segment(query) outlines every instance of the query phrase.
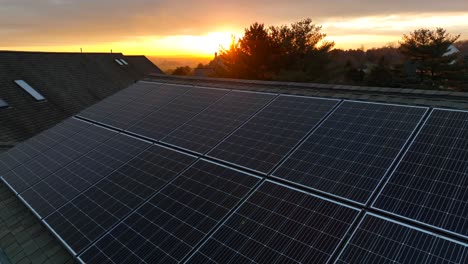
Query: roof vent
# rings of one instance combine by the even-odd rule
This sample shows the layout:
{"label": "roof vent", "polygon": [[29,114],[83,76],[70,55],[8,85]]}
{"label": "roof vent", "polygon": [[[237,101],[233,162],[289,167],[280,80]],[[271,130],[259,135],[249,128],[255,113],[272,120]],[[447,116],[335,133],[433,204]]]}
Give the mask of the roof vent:
{"label": "roof vent", "polygon": [[15,80],[14,82],[19,86],[25,91],[31,95],[36,101],[44,101],[45,99],[45,97],[38,92],[33,88],[26,82],[23,80]]}
{"label": "roof vent", "polygon": [[7,102],[1,99],[0,100],[0,108],[7,108],[9,105]]}

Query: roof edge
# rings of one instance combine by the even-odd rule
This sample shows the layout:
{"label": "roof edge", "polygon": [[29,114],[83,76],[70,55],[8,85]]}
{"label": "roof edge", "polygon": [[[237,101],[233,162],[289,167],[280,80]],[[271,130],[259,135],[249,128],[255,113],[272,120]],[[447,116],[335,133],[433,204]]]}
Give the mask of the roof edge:
{"label": "roof edge", "polygon": [[426,90],[402,88],[383,87],[361,86],[329,84],[312,83],[290,82],[271,81],[251,80],[240,79],[222,78],[201,77],[195,76],[180,76],[156,74],[149,74],[147,78],[150,82],[152,77],[163,79],[171,79],[185,81],[207,81],[224,83],[253,85],[286,86],[293,88],[308,88],[330,90],[334,90],[337,92],[344,91],[348,92],[352,91],[363,92],[381,93],[387,95],[405,95],[431,97],[441,97],[448,98],[455,97],[459,99],[462,97],[468,99],[468,92],[443,91],[437,90]]}

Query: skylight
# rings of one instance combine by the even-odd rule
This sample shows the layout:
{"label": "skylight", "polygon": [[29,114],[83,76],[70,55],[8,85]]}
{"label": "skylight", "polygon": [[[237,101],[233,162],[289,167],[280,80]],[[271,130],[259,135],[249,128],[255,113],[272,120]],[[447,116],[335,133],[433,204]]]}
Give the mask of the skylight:
{"label": "skylight", "polygon": [[118,59],[115,59],[115,62],[119,64],[121,66],[125,65]]}
{"label": "skylight", "polygon": [[36,101],[41,101],[45,100],[45,97],[42,95],[32,87],[26,82],[23,80],[15,80],[14,82],[19,86],[25,91],[31,95]]}
{"label": "skylight", "polygon": [[0,108],[5,108],[9,106],[9,104],[5,101],[1,99],[0,100]]}
{"label": "skylight", "polygon": [[121,62],[125,65],[129,65],[128,62],[123,59],[120,59]]}

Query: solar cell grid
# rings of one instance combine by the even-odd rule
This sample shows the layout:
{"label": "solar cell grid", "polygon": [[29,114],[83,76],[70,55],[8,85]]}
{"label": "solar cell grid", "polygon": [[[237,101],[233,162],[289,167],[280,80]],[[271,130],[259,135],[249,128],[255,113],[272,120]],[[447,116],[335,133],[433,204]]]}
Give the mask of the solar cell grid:
{"label": "solar cell grid", "polygon": [[426,112],[426,108],[359,102],[345,101],[297,148],[273,174],[273,176],[311,188],[361,203],[366,203],[372,193],[414,131]]}
{"label": "solar cell grid", "polygon": [[215,102],[228,92],[228,90],[195,88],[190,90],[186,93],[178,97],[167,105],[152,113],[142,120],[129,128],[126,131],[156,140],[160,140],[168,134],[189,120],[204,109]]}
{"label": "solar cell grid", "polygon": [[105,124],[116,128],[125,130],[130,126],[149,114],[165,105],[178,96],[184,93],[190,88],[183,86],[159,86],[143,96],[135,99],[124,107],[119,107],[101,121]]}
{"label": "solar cell grid", "polygon": [[339,257],[337,263],[468,263],[468,247],[448,239],[423,231],[419,229],[381,218],[375,215],[369,214],[364,218]]}
{"label": "solar cell grid", "polygon": [[135,261],[149,263],[174,263],[182,260],[223,217],[258,183],[260,179],[201,159],[178,177],[127,218],[80,255],[80,259],[86,263],[101,263],[109,260],[116,263],[131,263]]}
{"label": "solar cell grid", "polygon": [[187,155],[158,146],[152,146],[129,162],[99,182],[43,220],[69,245],[74,252],[79,252],[88,246],[101,235],[161,188],[165,184],[174,178],[196,159]]}
{"label": "solar cell grid", "polygon": [[65,140],[74,134],[82,132],[87,127],[91,124],[72,118],[70,118],[60,123],[54,127],[43,132],[36,136],[16,145],[15,147],[4,153],[0,154],[0,175],[24,163],[59,143]]}
{"label": "solar cell grid", "polygon": [[431,114],[429,118],[393,173],[372,207],[377,208],[443,229],[468,238],[468,112],[435,109]]}
{"label": "solar cell grid", "polygon": [[248,92],[232,91],[185,124],[174,131],[163,139],[163,142],[196,152],[204,154],[222,140],[226,136],[248,119],[248,118],[275,97],[271,94],[254,93]]}
{"label": "solar cell grid", "polygon": [[255,170],[262,173],[268,173],[298,142],[306,136],[309,131],[340,101],[305,97],[281,95],[258,113],[251,119],[208,153],[208,155],[237,165]]}
{"label": "solar cell grid", "polygon": [[48,149],[41,154],[28,161],[22,165],[15,168],[7,173],[3,174],[3,178],[16,193],[20,193],[29,187],[35,184],[42,179],[47,177],[71,162],[116,134],[116,132],[96,126],[92,125],[87,127],[83,130],[71,136],[67,139]]}
{"label": "solar cell grid", "polygon": [[152,84],[140,82],[120,91],[114,95],[110,96],[103,100],[84,110],[78,114],[79,116],[99,122],[104,121],[106,117],[113,113],[115,111],[124,107],[131,102],[136,99],[144,97],[148,93],[157,88],[161,85],[156,84]]}
{"label": "solar cell grid", "polygon": [[268,181],[263,183],[221,227],[195,253],[187,263],[325,263],[334,252],[339,243],[343,238],[359,213],[356,209],[334,203],[282,185]]}
{"label": "solar cell grid", "polygon": [[96,148],[40,182],[20,194],[23,199],[33,208],[35,212],[41,218],[45,217],[112,172],[141,152],[145,149],[150,146],[150,143],[127,136],[123,135],[117,135]]}

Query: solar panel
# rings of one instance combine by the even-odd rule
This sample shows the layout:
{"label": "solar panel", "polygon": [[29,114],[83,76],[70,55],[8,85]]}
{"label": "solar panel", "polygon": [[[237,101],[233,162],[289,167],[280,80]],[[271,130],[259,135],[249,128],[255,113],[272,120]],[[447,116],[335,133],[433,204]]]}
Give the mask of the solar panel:
{"label": "solar panel", "polygon": [[187,263],[325,263],[335,251],[337,247],[358,215],[358,210],[310,195],[306,193],[267,181],[260,186],[253,194],[201,247],[191,258]]}
{"label": "solar panel", "polygon": [[140,262],[153,263],[170,263],[181,261],[228,213],[232,209],[253,189],[260,179],[204,160],[200,160],[184,172],[171,183],[159,192],[79,256],[84,263],[102,263],[106,262],[123,263]]}
{"label": "solar panel", "polygon": [[78,116],[102,123],[106,117],[112,114],[116,111],[120,109],[125,107],[133,101],[144,97],[153,90],[157,89],[162,86],[158,84],[154,84],[143,82],[139,82],[110,96],[88,108],[79,113]]}
{"label": "solar panel", "polygon": [[386,220],[376,215],[367,214],[340,255],[337,263],[468,263],[468,247],[452,240],[427,232],[417,228],[401,224],[390,220]]}
{"label": "solar panel", "polygon": [[383,104],[346,101],[319,126],[281,165],[273,174],[273,176],[314,189],[361,203],[366,203],[372,193],[398,155],[421,120],[427,109],[420,107],[411,107]]}
{"label": "solar panel", "polygon": [[195,88],[190,90],[186,93],[178,97],[167,105],[152,113],[142,120],[128,129],[129,132],[155,140],[159,140],[161,139],[174,130],[188,121],[197,114],[210,105],[215,102],[228,92],[228,90],[214,89]]}
{"label": "solar panel", "polygon": [[468,117],[468,112],[444,110],[435,109],[429,118],[381,192],[373,206],[380,209],[462,235],[468,237]]}
{"label": "solar panel", "polygon": [[92,124],[85,122],[73,118],[69,118],[50,129],[44,131],[38,135],[23,142],[18,144],[13,148],[4,153],[0,154],[0,176],[6,172],[22,164],[36,156],[46,151],[50,148],[65,140],[69,137],[73,136],[74,134],[83,132],[87,127]]}
{"label": "solar panel", "polygon": [[20,194],[21,198],[29,205],[40,218],[44,218],[91,186],[102,179],[150,146],[150,143],[121,134],[112,138],[83,156],[74,161],[55,173],[49,176],[30,188]]}
{"label": "solar panel", "polygon": [[40,181],[74,160],[100,144],[116,134],[116,133],[110,130],[92,125],[87,127],[79,133],[73,135],[51,148],[36,156],[23,164],[2,175],[5,182],[17,193],[21,192]]}
{"label": "solar panel", "polygon": [[232,91],[217,102],[183,125],[174,131],[162,140],[163,142],[203,154],[208,151],[236,128],[246,121],[249,117],[259,110],[275,97],[271,94],[256,93],[248,92]]}
{"label": "solar panel", "polygon": [[290,151],[338,102],[338,100],[332,100],[304,97],[281,95],[260,112],[212,150],[208,155],[237,165],[255,170],[263,173],[267,173]]}
{"label": "solar panel", "polygon": [[79,252],[88,246],[110,228],[152,195],[167,183],[172,180],[190,164],[195,161],[195,157],[157,146],[152,146],[129,162],[65,205],[44,220],[56,234],[62,238],[74,252]]}
{"label": "solar panel", "polygon": [[171,102],[171,100],[184,93],[190,88],[183,86],[161,86],[154,89],[140,98],[137,98],[125,106],[114,109],[111,114],[103,118],[101,122],[109,126],[124,130],[152,112]]}

